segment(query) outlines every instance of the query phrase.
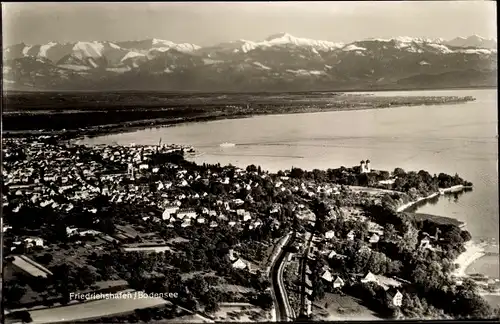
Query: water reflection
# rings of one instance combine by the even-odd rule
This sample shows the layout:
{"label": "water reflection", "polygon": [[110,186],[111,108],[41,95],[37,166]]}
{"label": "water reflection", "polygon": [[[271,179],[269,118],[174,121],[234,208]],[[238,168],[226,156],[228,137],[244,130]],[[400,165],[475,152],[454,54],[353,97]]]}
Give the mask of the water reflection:
{"label": "water reflection", "polygon": [[[470,192],[474,189],[470,188],[466,188],[461,191],[450,193],[446,193],[442,195],[438,195],[418,202],[413,205],[406,210],[406,211],[414,213],[418,211],[422,207],[430,205],[433,206],[437,205],[440,201],[440,199],[445,199],[449,202],[458,203],[460,197],[464,195],[466,192]],[[434,213],[429,213],[436,216],[444,216],[442,215],[438,215]]]}

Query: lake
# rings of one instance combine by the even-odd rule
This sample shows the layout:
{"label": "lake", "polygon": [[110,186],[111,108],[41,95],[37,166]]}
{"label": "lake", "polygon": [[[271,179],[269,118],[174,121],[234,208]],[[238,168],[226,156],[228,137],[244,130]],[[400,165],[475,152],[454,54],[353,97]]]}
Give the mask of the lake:
{"label": "lake", "polygon": [[[300,167],[304,169],[323,169],[357,165],[361,159],[370,159],[373,169],[392,170],[398,166],[407,171],[427,170],[431,173],[457,174],[474,184],[474,190],[462,195],[441,197],[436,204],[427,204],[419,208],[418,212],[448,216],[464,221],[475,242],[486,241],[490,250],[498,252],[499,229],[498,184],[497,92],[491,89],[470,90],[375,92],[376,96],[413,96],[429,95],[474,96],[477,101],[448,105],[404,107],[364,110],[264,116],[179,125],[85,139],[84,144],[158,144],[160,137],[163,143],[189,144],[204,155],[194,158],[195,162],[230,164],[244,167],[252,163],[270,171]],[[479,260],[470,266],[472,272],[480,272],[499,279],[498,253],[496,258]],[[223,142],[235,143],[233,147],[220,147]]]}

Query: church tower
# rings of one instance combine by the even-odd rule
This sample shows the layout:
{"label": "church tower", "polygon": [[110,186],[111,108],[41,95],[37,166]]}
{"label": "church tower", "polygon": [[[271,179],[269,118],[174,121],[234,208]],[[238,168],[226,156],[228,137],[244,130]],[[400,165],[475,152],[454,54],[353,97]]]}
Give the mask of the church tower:
{"label": "church tower", "polygon": [[365,169],[365,162],[363,159],[360,163],[360,173],[364,173],[366,172]]}
{"label": "church tower", "polygon": [[129,163],[128,166],[127,171],[127,175],[132,179],[134,179],[134,168],[132,163]]}

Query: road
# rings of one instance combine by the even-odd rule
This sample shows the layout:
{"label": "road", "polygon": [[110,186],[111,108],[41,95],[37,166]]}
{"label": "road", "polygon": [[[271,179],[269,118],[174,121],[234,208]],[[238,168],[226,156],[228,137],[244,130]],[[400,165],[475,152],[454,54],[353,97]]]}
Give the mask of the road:
{"label": "road", "polygon": [[281,250],[278,255],[274,263],[271,268],[271,277],[273,296],[274,303],[275,307],[276,317],[276,321],[294,321],[294,313],[289,303],[288,297],[285,288],[283,276],[284,270],[286,263],[286,258],[289,253],[285,251],[292,241],[293,243],[293,238],[289,238],[288,241]]}

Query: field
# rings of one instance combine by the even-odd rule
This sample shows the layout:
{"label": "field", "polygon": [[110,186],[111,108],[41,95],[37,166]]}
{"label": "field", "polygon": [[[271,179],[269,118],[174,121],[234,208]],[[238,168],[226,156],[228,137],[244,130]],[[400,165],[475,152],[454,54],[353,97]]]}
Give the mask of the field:
{"label": "field", "polygon": [[368,320],[382,320],[376,314],[361,304],[361,302],[357,299],[348,295],[342,296],[338,294],[326,293],[324,298],[313,303],[313,321],[338,321],[361,320],[359,321]]}
{"label": "field", "polygon": [[217,322],[252,322],[256,321],[261,322],[269,321],[271,318],[271,312],[267,311],[264,311],[260,308],[250,304],[244,303],[221,303],[219,311],[218,310],[214,316]]}
{"label": "field", "polygon": [[30,311],[30,314],[33,321],[32,323],[53,323],[80,320],[94,318],[98,318],[115,314],[123,314],[128,312],[132,312],[137,309],[152,307],[168,304],[168,302],[160,298],[122,298],[120,299],[105,299],[80,303],[68,306]]}

